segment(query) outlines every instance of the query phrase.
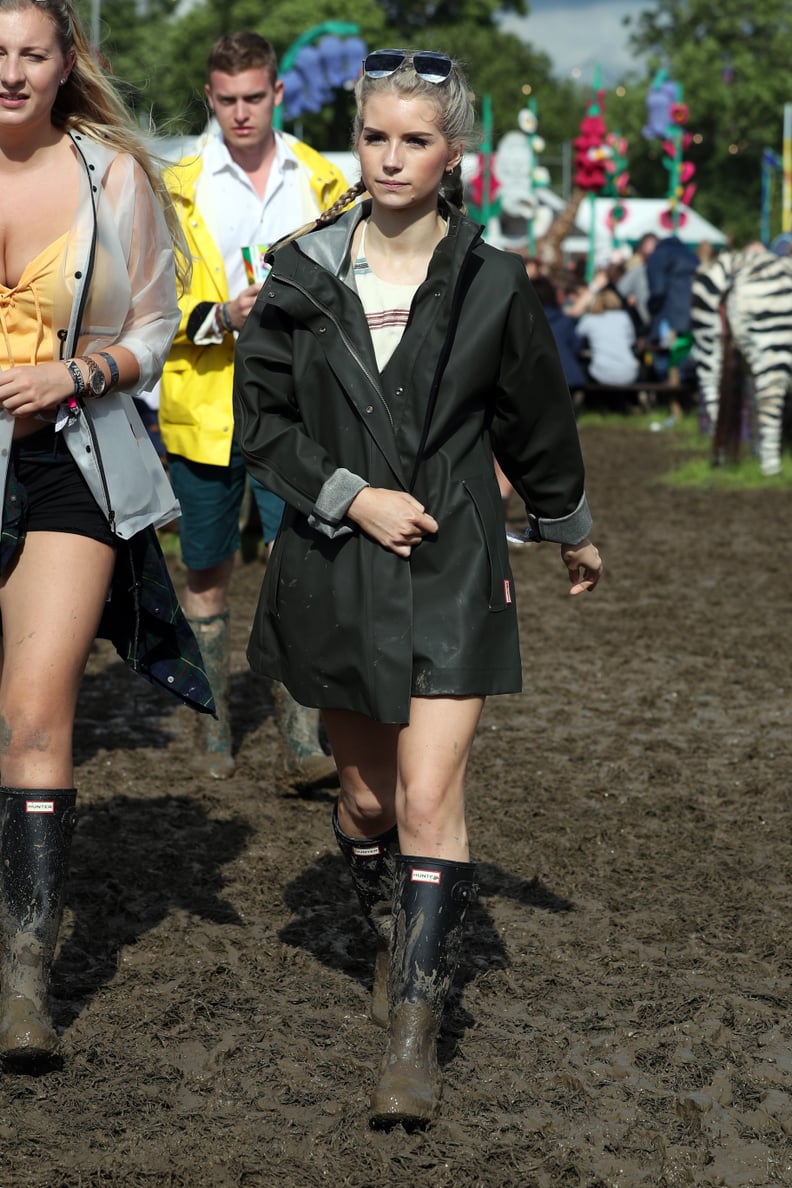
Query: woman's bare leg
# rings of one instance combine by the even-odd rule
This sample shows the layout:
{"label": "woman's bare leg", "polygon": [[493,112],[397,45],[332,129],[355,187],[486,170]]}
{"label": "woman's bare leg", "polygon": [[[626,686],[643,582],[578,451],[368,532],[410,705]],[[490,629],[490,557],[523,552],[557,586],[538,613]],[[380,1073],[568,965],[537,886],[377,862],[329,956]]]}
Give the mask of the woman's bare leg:
{"label": "woman's bare leg", "polygon": [[402,727],[373,721],[364,715],[347,710],[322,710],[325,727],[339,775],[340,793],[338,804],[338,821],[343,832],[352,837],[377,837],[395,825],[398,739]]}
{"label": "woman's bare leg", "polygon": [[402,853],[468,861],[468,845],[464,814],[464,779],[470,750],[483,706],[483,698],[412,698],[409,724],[405,726],[382,724],[353,712],[336,710],[324,711],[325,725],[339,773],[341,788],[338,810],[340,828],[351,837],[373,837],[383,833],[397,820]]}
{"label": "woman's bare leg", "polygon": [[108,546],[76,534],[52,532],[30,532],[15,565],[0,586],[0,611],[3,627],[3,660],[0,681],[0,776],[4,785],[26,788],[69,788],[73,781],[72,746],[73,725],[80,682],[98,626],[112,576],[116,553]]}
{"label": "woman's bare leg", "polygon": [[399,739],[396,809],[402,853],[466,862],[469,858],[468,840],[465,822],[464,782],[470,750],[485,700],[477,698],[412,698],[409,725],[402,728]]}

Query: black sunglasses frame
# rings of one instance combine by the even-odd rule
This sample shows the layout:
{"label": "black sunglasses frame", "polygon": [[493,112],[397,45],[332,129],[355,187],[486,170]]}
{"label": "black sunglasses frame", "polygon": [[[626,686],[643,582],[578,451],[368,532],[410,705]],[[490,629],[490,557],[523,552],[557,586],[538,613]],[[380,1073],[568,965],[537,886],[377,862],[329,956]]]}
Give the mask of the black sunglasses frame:
{"label": "black sunglasses frame", "polygon": [[438,85],[448,80],[452,69],[452,61],[447,55],[434,51],[417,51],[412,54],[402,49],[384,49],[374,51],[366,56],[362,63],[364,75],[374,79],[383,78],[392,75],[410,59],[409,63],[422,80]]}

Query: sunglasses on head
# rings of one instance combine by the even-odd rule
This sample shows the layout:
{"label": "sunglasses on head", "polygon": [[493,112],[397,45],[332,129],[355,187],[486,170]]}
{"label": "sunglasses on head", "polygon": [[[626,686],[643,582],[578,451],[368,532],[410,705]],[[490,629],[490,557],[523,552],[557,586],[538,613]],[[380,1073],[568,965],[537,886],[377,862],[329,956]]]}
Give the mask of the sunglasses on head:
{"label": "sunglasses on head", "polygon": [[410,64],[418,76],[425,81],[436,84],[446,81],[450,75],[452,67],[451,59],[446,55],[432,51],[420,51],[410,55],[407,51],[399,49],[385,49],[372,52],[363,60],[363,70],[366,76],[375,79],[383,78],[393,74],[410,58]]}

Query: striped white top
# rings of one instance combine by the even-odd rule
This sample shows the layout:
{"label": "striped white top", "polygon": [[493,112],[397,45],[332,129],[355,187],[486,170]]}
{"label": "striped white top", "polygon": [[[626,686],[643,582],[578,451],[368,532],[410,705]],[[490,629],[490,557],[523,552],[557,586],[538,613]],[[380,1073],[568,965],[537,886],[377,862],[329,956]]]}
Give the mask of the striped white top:
{"label": "striped white top", "polygon": [[373,272],[365,256],[365,244],[366,222],[364,221],[357,254],[354,264],[354,279],[367,321],[379,370],[383,370],[400,341],[408,320],[413,297],[419,284],[400,284],[383,281]]}

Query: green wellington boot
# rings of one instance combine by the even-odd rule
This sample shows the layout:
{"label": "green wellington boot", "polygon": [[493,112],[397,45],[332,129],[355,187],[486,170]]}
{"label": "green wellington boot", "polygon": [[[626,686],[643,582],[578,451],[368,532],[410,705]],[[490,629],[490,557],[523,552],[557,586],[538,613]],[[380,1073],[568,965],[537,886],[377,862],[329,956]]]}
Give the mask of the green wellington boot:
{"label": "green wellington boot", "polygon": [[298,703],[281,683],[273,682],[273,691],[276,722],[282,742],[284,772],[287,780],[298,792],[309,792],[316,789],[337,785],[338,777],[336,766],[332,758],[324,752],[319,741],[320,716],[317,709],[305,707]]}
{"label": "green wellington boot", "polygon": [[6,1068],[18,1071],[38,1070],[60,1058],[60,1043],[51,1019],[49,1004],[49,976],[62,915],[64,889],[75,817],[75,789],[44,790],[0,787],[0,968],[0,1060]]}
{"label": "green wellington boot", "polygon": [[232,747],[229,700],[230,646],[230,612],[227,610],[214,615],[202,617],[189,617],[188,621],[197,640],[208,679],[214,696],[217,718],[205,714],[197,715],[200,719],[198,726],[203,738],[203,747],[196,763],[203,773],[215,779],[225,779],[232,775],[235,769]]}

